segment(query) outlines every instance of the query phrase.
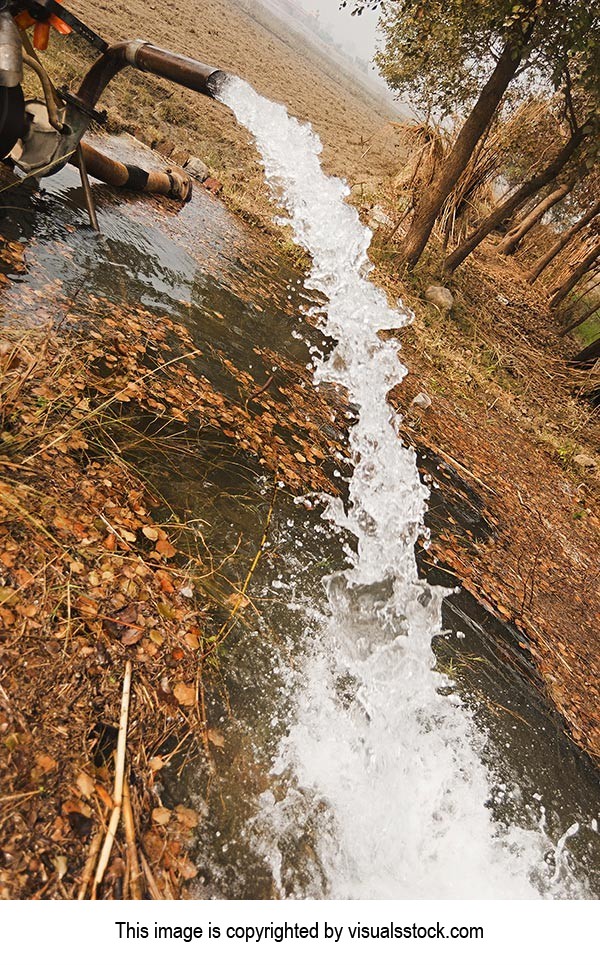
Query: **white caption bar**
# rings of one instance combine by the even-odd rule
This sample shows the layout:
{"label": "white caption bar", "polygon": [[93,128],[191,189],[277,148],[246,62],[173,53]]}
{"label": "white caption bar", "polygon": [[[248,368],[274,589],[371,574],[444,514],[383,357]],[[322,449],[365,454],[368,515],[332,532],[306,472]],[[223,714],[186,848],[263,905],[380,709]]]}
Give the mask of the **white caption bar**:
{"label": "white caption bar", "polygon": [[76,961],[99,965],[111,962],[132,965],[183,965],[211,961],[289,965],[353,960],[355,955],[382,963],[408,962],[412,965],[481,965],[507,965],[529,961],[557,965],[566,961],[591,961],[588,952],[597,947],[598,903],[590,901],[457,901],[253,902],[247,901],[159,902],[40,902],[4,902],[0,907],[3,960],[28,965],[68,965]]}

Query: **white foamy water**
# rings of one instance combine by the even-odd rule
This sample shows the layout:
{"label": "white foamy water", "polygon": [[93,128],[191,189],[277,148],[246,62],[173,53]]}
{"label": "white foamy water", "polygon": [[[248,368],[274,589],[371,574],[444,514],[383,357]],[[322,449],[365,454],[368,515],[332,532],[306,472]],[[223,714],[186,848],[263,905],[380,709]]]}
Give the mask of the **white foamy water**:
{"label": "white foamy water", "polygon": [[398,359],[398,343],[379,338],[378,331],[400,328],[411,321],[405,312],[390,309],[385,294],[369,280],[371,265],[367,255],[371,234],[345,200],[350,190],[343,181],[324,175],[319,160],[322,144],[309,126],[289,117],[284,107],[267,101],[241,80],[229,79],[218,96],[254,136],[271,189],[286,211],[297,242],[311,254],[313,267],[305,284],[326,296],[326,306],[316,323],[338,343],[328,358],[316,363],[315,381],[343,384],[359,415],[349,435],[353,467],[347,503],[331,502],[326,513],[357,550],[347,550],[348,569],[324,581],[323,598],[309,617],[303,665],[294,672],[294,711],[274,769],[282,792],[264,794],[252,832],[272,870],[282,896],[352,898],[533,897],[546,842],[543,834],[495,824],[488,805],[492,780],[480,758],[484,740],[458,696],[447,693],[450,682],[433,670],[432,637],[441,630],[442,593],[418,578],[413,544],[422,530],[428,492],[418,477],[415,453],[400,442],[386,394],[407,372]]}

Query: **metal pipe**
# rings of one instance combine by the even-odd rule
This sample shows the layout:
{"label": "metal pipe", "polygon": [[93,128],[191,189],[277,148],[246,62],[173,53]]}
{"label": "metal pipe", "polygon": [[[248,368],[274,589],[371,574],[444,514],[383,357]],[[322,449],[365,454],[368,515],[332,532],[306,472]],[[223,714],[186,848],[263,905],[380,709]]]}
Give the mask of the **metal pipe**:
{"label": "metal pipe", "polygon": [[142,44],[134,54],[134,65],[141,69],[172,81],[186,88],[203,94],[213,99],[218,90],[220,80],[225,78],[224,72],[213,67],[205,65],[193,59],[167,51],[150,44]]}
{"label": "metal pipe", "polygon": [[84,154],[81,143],[78,146],[76,154],[78,167],[79,167],[86,204],[92,228],[99,233],[100,231],[96,213],[95,206],[88,177]]}
{"label": "metal pipe", "polygon": [[[108,48],[94,63],[80,84],[77,95],[62,90],[61,95],[66,103],[63,132],[56,145],[54,155],[40,169],[41,176],[49,176],[59,170],[76,151],[92,120],[98,118],[95,107],[107,85],[123,68],[131,66],[167,79],[212,98],[216,96],[222,81],[227,75],[222,71],[186,57],[177,55],[140,40],[118,43]],[[174,169],[168,173],[170,181],[170,196],[187,200],[191,192],[191,181],[187,182],[181,173]]]}
{"label": "metal pipe", "polygon": [[124,188],[168,196],[184,202],[190,199],[192,191],[192,182],[190,177],[178,169],[156,170],[147,171],[137,166],[127,164],[109,157],[85,142],[81,142],[80,147],[88,174],[97,179],[114,187]]}
{"label": "metal pipe", "polygon": [[51,125],[54,129],[60,133],[63,129],[63,125],[59,117],[58,108],[55,100],[54,91],[49,77],[42,65],[34,58],[23,52],[23,63],[36,73],[41,83],[45,99],[48,112],[48,118]]}
{"label": "metal pipe", "polygon": [[93,177],[105,183],[115,187],[125,187],[129,178],[129,172],[127,166],[123,163],[108,157],[90,145],[82,141],[80,146],[88,173]]}
{"label": "metal pipe", "polygon": [[136,40],[121,42],[111,46],[95,62],[79,87],[77,98],[87,108],[94,108],[106,86],[121,70],[129,65],[172,81],[192,90],[202,93],[211,98],[215,96],[220,82],[226,75],[220,70],[189,58],[164,50],[144,41]]}

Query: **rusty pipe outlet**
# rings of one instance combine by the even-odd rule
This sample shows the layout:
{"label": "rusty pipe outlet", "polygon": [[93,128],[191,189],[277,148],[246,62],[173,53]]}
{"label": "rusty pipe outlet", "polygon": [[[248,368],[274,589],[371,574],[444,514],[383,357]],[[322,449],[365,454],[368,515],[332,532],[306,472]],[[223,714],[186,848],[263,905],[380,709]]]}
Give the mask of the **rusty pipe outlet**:
{"label": "rusty pipe outlet", "polygon": [[187,57],[170,52],[140,40],[117,43],[108,48],[96,61],[82,82],[76,97],[87,109],[93,109],[108,83],[125,67],[130,66],[174,82],[186,88],[213,98],[217,93],[219,84],[226,75],[223,71]]}
{"label": "rusty pipe outlet", "polygon": [[[178,84],[183,87],[213,98],[217,95],[220,85],[227,76],[225,72],[187,57],[162,49],[142,40],[120,42],[108,47],[94,63],[82,81],[76,94],[63,90],[62,96],[66,104],[62,132],[53,140],[44,162],[28,168],[28,172],[44,177],[55,173],[77,154],[80,144],[93,119],[99,119],[95,107],[107,85],[124,68],[133,67]],[[113,163],[94,154],[88,145],[83,145],[81,157],[92,175],[116,186],[122,184],[139,190],[156,191],[186,201],[191,193],[191,182],[187,175],[176,168],[169,169],[165,172],[143,172],[139,174],[128,172],[126,165],[121,171]]]}

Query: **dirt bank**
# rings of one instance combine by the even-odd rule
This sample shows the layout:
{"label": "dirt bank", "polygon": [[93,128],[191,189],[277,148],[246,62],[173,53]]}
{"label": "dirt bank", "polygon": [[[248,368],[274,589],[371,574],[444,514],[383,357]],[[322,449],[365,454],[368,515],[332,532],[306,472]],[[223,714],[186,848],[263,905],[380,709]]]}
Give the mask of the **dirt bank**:
{"label": "dirt bank", "polygon": [[[577,400],[577,380],[569,366],[558,356],[559,346],[547,333],[552,321],[540,306],[539,295],[514,273],[510,278],[499,276],[493,266],[475,262],[464,271],[454,317],[445,319],[414,301],[422,321],[407,338],[404,347],[411,373],[393,395],[400,412],[407,414],[402,433],[408,443],[437,451],[442,471],[439,484],[450,493],[457,482],[467,487],[475,524],[456,522],[434,542],[434,554],[441,566],[456,573],[467,590],[522,633],[521,647],[531,654],[545,684],[546,694],[564,717],[573,740],[600,760],[600,658],[598,616],[600,612],[600,531],[597,471],[584,469],[572,461],[576,452],[597,453],[598,427],[584,399]],[[424,390],[434,400],[425,411],[411,406],[411,399]],[[461,338],[455,328],[467,319]]]}

